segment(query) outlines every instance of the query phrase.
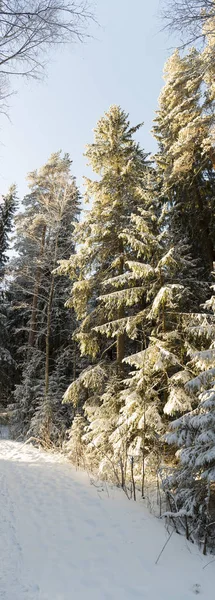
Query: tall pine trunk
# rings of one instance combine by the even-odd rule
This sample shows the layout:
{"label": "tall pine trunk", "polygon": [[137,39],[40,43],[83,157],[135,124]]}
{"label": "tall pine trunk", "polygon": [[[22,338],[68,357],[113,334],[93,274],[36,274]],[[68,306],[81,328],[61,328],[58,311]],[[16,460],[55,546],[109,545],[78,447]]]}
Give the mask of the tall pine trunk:
{"label": "tall pine trunk", "polygon": [[[51,281],[48,300],[47,309],[47,317],[46,340],[46,348],[45,371],[45,396],[47,397],[48,396],[49,388],[49,372],[50,350],[50,344],[51,322],[51,315],[53,299],[54,291],[54,285],[55,277],[53,273],[52,273],[51,277]],[[52,269],[54,270],[56,267],[57,263],[58,241],[58,233],[57,235],[55,245],[54,259],[53,262]]]}
{"label": "tall pine trunk", "polygon": [[37,329],[37,311],[40,285],[42,273],[41,263],[44,253],[45,243],[46,229],[46,225],[44,225],[42,233],[41,240],[39,258],[39,263],[36,272],[35,282],[33,295],[32,310],[31,320],[30,327],[28,343],[30,347],[34,346]]}

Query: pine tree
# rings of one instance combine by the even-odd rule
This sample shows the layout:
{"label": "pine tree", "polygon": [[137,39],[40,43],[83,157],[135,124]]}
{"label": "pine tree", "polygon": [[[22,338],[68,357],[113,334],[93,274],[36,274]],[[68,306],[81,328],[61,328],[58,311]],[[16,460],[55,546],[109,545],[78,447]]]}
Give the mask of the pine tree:
{"label": "pine tree", "polygon": [[[56,423],[60,421],[60,415],[64,414],[66,423],[69,410],[61,407],[62,383],[65,383],[66,375],[71,368],[72,356],[74,348],[71,339],[74,324],[64,305],[68,292],[68,282],[66,278],[61,278],[53,272],[59,260],[68,257],[74,250],[73,229],[79,213],[79,197],[74,178],[70,173],[71,162],[67,154],[62,157],[60,152],[52,155],[46,165],[29,176],[30,194],[24,199],[25,213],[19,215],[17,221],[17,242],[16,247],[19,252],[18,258],[14,260],[15,278],[12,285],[14,296],[14,308],[18,315],[17,327],[18,331],[18,344],[22,342],[24,354],[24,361],[21,367],[23,378],[15,393],[16,403],[14,410],[18,427],[38,437],[42,431],[47,440],[52,439],[55,443],[58,437]],[[31,379],[34,392],[29,394]],[[24,326],[19,327],[19,320],[24,321]],[[56,390],[55,376],[59,383]],[[64,366],[63,354],[67,358]],[[62,432],[58,434],[62,437]]]}

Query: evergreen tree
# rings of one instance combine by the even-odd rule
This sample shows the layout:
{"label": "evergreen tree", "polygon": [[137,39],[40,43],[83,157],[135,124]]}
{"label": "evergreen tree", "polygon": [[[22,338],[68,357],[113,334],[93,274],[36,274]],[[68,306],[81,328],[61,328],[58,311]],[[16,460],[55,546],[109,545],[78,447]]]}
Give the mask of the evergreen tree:
{"label": "evergreen tree", "polygon": [[8,194],[2,197],[2,201],[0,204],[0,265],[1,279],[4,274],[4,267],[8,259],[8,251],[10,242],[9,237],[12,231],[14,215],[17,205],[16,187],[13,185],[9,190]]}
{"label": "evergreen tree", "polygon": [[[86,180],[87,196],[94,195],[93,206],[84,221],[78,226],[76,238],[79,249],[77,255],[61,264],[60,271],[77,277],[77,282],[73,285],[71,297],[67,305],[74,308],[81,323],[75,338],[80,342],[82,354],[90,354],[97,364],[81,374],[77,382],[72,383],[64,397],[65,402],[79,403],[79,411],[83,405],[87,423],[84,443],[86,449],[88,440],[92,463],[96,455],[97,464],[104,463],[104,451],[110,467],[111,449],[105,449],[105,441],[113,430],[113,421],[118,418],[118,400],[112,396],[120,394],[120,381],[123,375],[123,359],[130,346],[129,338],[135,340],[135,349],[137,343],[142,343],[143,333],[141,328],[147,292],[147,282],[153,274],[153,270],[149,263],[153,252],[159,254],[159,243],[156,238],[157,231],[152,208],[154,191],[152,188],[153,174],[146,162],[146,156],[132,138],[137,128],[131,128],[126,115],[119,107],[111,107],[110,111],[99,122],[95,132],[95,143],[87,148],[87,156],[94,170],[101,175],[101,181]],[[105,423],[104,440],[98,446],[95,442],[98,423]],[[106,376],[101,377],[99,364],[102,359],[101,367]],[[108,341],[109,336],[115,338],[114,343]],[[92,371],[93,389],[89,378]],[[136,222],[139,227],[139,236],[136,232]],[[73,443],[71,434],[68,447]],[[89,394],[89,398],[85,396],[84,390]],[[118,367],[117,372],[114,366],[115,362]]]}
{"label": "evergreen tree", "polygon": [[155,156],[162,182],[162,193],[171,208],[170,214],[171,220],[170,228],[179,231],[182,239],[186,239],[190,246],[193,257],[197,258],[201,261],[204,277],[207,278],[213,266],[214,251],[214,172],[211,157],[211,150],[208,146],[208,141],[212,118],[202,101],[202,90],[203,78],[201,68],[202,57],[193,48],[187,56],[181,57],[176,50],[165,66],[165,85],[161,93],[159,101],[159,108],[153,131],[159,145],[159,151]]}
{"label": "evergreen tree", "polygon": [[[72,279],[76,273],[77,280],[72,289],[71,297],[67,304],[75,309],[80,325],[76,337],[80,344],[82,354],[87,354],[94,357],[105,350],[101,338],[96,332],[95,327],[109,321],[109,310],[99,300],[105,284],[112,277],[122,278],[126,270],[126,250],[121,234],[125,228],[129,226],[131,213],[136,213],[140,202],[139,197],[138,187],[142,182],[143,174],[146,169],[146,154],[140,149],[139,144],[134,141],[133,136],[140,126],[131,128],[126,114],[118,106],[113,106],[98,123],[95,132],[95,142],[87,147],[86,156],[95,173],[100,175],[100,180],[85,179],[87,200],[93,198],[92,208],[78,227],[76,231],[76,240],[80,251],[67,262],[61,265],[61,272],[71,273]],[[115,355],[119,366],[124,356],[124,336],[120,332],[117,336]],[[123,318],[123,310],[120,306],[115,308],[118,319]]]}
{"label": "evergreen tree", "polygon": [[[179,448],[176,454],[178,463],[170,476],[164,481],[164,488],[171,498],[172,517],[179,517],[187,535],[203,543],[203,550],[206,554],[207,544],[213,545],[214,531],[214,513],[213,509],[214,499],[215,455],[214,451],[215,445],[215,391],[214,386],[215,364],[214,335],[214,312],[215,306],[214,295],[204,306],[211,312],[202,315],[201,321],[196,329],[191,328],[190,334],[199,339],[200,350],[191,350],[190,377],[185,384],[183,392],[191,397],[194,408],[181,417],[172,422],[170,430],[166,438],[169,444]],[[194,377],[190,378],[192,372]]]}
{"label": "evergreen tree", "polygon": [[86,468],[85,453],[84,442],[83,438],[85,433],[86,421],[82,415],[78,414],[74,418],[72,423],[72,427],[71,427],[68,441],[64,444],[64,450],[73,463],[77,468],[80,467]]}
{"label": "evergreen tree", "polygon": [[7,263],[9,259],[10,238],[12,233],[14,217],[17,204],[16,190],[15,186],[11,186],[7,195],[3,197],[0,206],[0,275],[1,279],[0,294],[0,371],[1,387],[0,402],[6,406],[10,395],[12,387],[12,383],[15,373],[15,362],[12,356],[10,334],[8,324],[10,309],[10,305],[8,293]]}
{"label": "evergreen tree", "polygon": [[[68,409],[61,407],[61,399],[67,373],[71,373],[74,349],[71,339],[74,324],[71,316],[64,306],[68,291],[68,282],[66,278],[60,278],[53,272],[59,260],[68,257],[74,250],[74,242],[72,236],[74,225],[79,213],[79,197],[74,178],[70,173],[71,162],[68,155],[57,153],[52,155],[46,165],[29,176],[30,193],[24,200],[25,211],[17,218],[17,242],[16,247],[20,254],[14,261],[14,273],[15,277],[11,290],[14,294],[14,307],[19,319],[14,323],[18,330],[18,342],[22,341],[24,352],[22,370],[23,374],[22,379],[15,392],[16,403],[14,407],[15,420],[18,421],[18,429],[33,434],[38,437],[43,433],[47,440],[57,441],[59,428],[55,426],[63,412],[66,422],[61,424],[64,429],[68,416]],[[32,382],[31,394],[28,389]],[[55,377],[58,382],[55,386]],[[63,355],[66,359],[64,364]]]}
{"label": "evergreen tree", "polygon": [[[138,485],[144,498],[146,479],[171,468],[171,474],[162,481],[170,506],[169,517],[179,521],[188,536],[200,539],[204,534],[204,551],[208,541],[212,546],[211,502],[213,498],[214,464],[214,297],[207,301],[214,256],[214,164],[213,128],[214,98],[212,65],[207,62],[207,47],[202,55],[193,49],[182,58],[177,50],[165,66],[166,83],[162,92],[154,130],[159,145],[154,168],[134,137],[140,126],[131,127],[127,114],[118,106],[112,106],[97,124],[93,143],[87,146],[86,157],[96,176],[85,180],[86,200],[92,204],[79,223],[79,196],[75,181],[70,172],[71,162],[68,155],[54,154],[43,168],[30,174],[28,195],[23,199],[23,208],[16,220],[16,255],[11,262],[13,273],[7,294],[10,318],[7,330],[16,341],[11,342],[11,353],[18,363],[18,380],[14,394],[13,414],[15,434],[32,436],[48,447],[59,444],[74,462],[121,486],[127,492],[128,484]],[[13,209],[8,198],[2,209],[1,262],[3,273]],[[204,73],[201,65],[205,55],[207,64]]]}
{"label": "evergreen tree", "polygon": [[[79,237],[80,251],[72,260],[61,265],[61,270],[78,274],[79,280],[73,286],[71,299],[68,304],[76,309],[79,318],[83,317],[77,337],[82,342],[82,352],[89,352],[89,347],[97,364],[92,366],[93,384],[89,381],[90,369],[80,375],[79,380],[71,384],[64,398],[65,402],[79,403],[79,411],[83,406],[86,419],[86,432],[84,438],[85,458],[101,471],[124,481],[129,454],[136,452],[141,439],[145,439],[139,454],[140,459],[136,475],[140,482],[143,460],[154,461],[158,450],[156,442],[158,431],[164,431],[165,414],[184,413],[192,404],[183,393],[183,380],[186,376],[186,351],[183,333],[180,329],[180,314],[198,310],[198,297],[204,298],[205,291],[198,279],[198,269],[196,275],[196,262],[192,260],[187,244],[168,230],[169,206],[165,205],[161,214],[159,183],[152,168],[148,166],[142,173],[134,188],[136,204],[131,206],[132,210],[122,222],[124,229],[119,228],[115,246],[122,240],[123,253],[120,257],[123,261],[123,270],[118,270],[119,258],[111,257],[113,261],[109,266],[110,250],[106,260],[107,270],[102,271],[98,260],[101,251],[109,234],[113,235],[114,223],[107,233],[104,228],[105,218],[98,214],[93,205],[87,220],[87,224],[91,221],[94,226],[92,230],[86,226],[86,221],[80,226],[83,238]],[[137,373],[123,383],[124,373],[122,367],[131,361],[138,368]],[[111,365],[116,357],[120,366],[117,383]],[[99,366],[100,357],[107,362],[101,367],[107,376],[101,377]],[[94,237],[100,227],[101,221],[103,225],[101,240]],[[119,362],[118,349],[123,339],[123,353]],[[107,352],[116,347],[108,365]],[[107,342],[110,337],[115,339],[114,345]],[[95,250],[96,262],[90,262]],[[131,406],[133,411],[130,420],[128,414]],[[97,183],[93,182],[92,187],[97,189]],[[120,478],[117,468],[120,463]],[[100,185],[98,194],[104,189]],[[72,433],[69,442],[69,448],[72,441]],[[110,213],[109,204],[106,212]]]}
{"label": "evergreen tree", "polygon": [[184,413],[191,408],[192,402],[188,395],[183,392],[183,382],[191,377],[186,365],[188,359],[186,344],[185,327],[182,327],[182,319],[188,320],[192,315],[185,313],[188,305],[191,310],[195,303],[192,293],[193,282],[192,275],[193,264],[189,256],[185,254],[186,248],[182,246],[177,248],[172,247],[165,253],[151,270],[153,276],[148,283],[147,298],[148,302],[144,311],[135,317],[135,312],[132,319],[141,319],[141,323],[144,334],[145,348],[125,358],[125,362],[136,368],[136,372],[123,382],[124,389],[121,393],[121,408],[116,430],[112,437],[116,454],[122,446],[127,461],[129,456],[135,457],[135,465],[134,476],[142,488],[143,496],[146,471],[151,474],[158,468],[164,448],[159,436],[165,431],[167,419],[166,415],[179,414]]}

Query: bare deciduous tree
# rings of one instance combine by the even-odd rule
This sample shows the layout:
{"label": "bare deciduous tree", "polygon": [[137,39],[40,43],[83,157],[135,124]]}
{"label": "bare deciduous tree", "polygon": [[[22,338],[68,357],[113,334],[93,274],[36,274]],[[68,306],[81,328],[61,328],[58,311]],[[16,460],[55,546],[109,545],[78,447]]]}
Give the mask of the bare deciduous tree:
{"label": "bare deciduous tree", "polygon": [[86,26],[88,21],[92,16],[85,1],[81,0],[0,0],[0,75],[4,78],[13,75],[32,76],[37,77],[41,72],[45,64],[45,55],[49,48],[56,45],[74,42],[77,40],[82,40],[86,34]]}
{"label": "bare deciduous tree", "polygon": [[184,44],[189,44],[195,42],[200,42],[204,41],[205,35],[205,29],[209,27],[210,33],[211,36],[215,36],[215,0],[162,0],[162,6],[161,13],[167,28],[171,32],[175,32],[180,34]]}

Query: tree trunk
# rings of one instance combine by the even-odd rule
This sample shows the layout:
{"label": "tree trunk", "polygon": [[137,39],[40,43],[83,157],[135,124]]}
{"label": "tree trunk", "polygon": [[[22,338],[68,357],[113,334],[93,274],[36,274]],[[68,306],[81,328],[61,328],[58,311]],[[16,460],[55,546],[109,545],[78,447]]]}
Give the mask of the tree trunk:
{"label": "tree trunk", "polygon": [[142,459],[142,480],[141,493],[143,499],[145,496],[145,447],[146,429],[146,414],[145,397],[144,399],[144,415],[143,434],[143,440]]}
{"label": "tree trunk", "polygon": [[[125,333],[121,333],[117,335],[117,345],[116,343],[117,351],[117,363],[121,371],[123,369],[122,362],[124,358],[125,354]],[[121,239],[120,241],[120,245],[119,249],[120,253],[120,262],[119,275],[122,275],[124,270],[124,255],[123,257],[124,252],[123,243]],[[118,312],[118,319],[119,319],[123,318],[125,313],[124,308],[125,307],[121,307]]]}
{"label": "tree trunk", "polygon": [[133,498],[135,502],[136,500],[136,492],[134,476],[134,459],[132,455],[131,460],[131,477],[133,493]]}
{"label": "tree trunk", "polygon": [[46,342],[46,350],[45,371],[45,393],[46,397],[48,395],[49,387],[49,363],[50,345],[50,341],[51,319],[51,314],[52,304],[54,289],[54,276],[52,276],[50,289],[48,302],[47,311],[47,321]]}
{"label": "tree trunk", "polygon": [[122,362],[124,358],[125,354],[124,345],[125,340],[124,337],[124,333],[122,334],[118,334],[117,339],[117,361],[118,365],[122,368]]}
{"label": "tree trunk", "polygon": [[28,343],[30,347],[34,346],[35,339],[37,326],[37,311],[40,285],[42,272],[41,263],[42,258],[44,254],[45,241],[46,229],[46,225],[44,225],[41,238],[41,241],[39,257],[39,263],[36,271],[36,275],[34,288],[32,308],[31,322],[30,327]]}
{"label": "tree trunk", "polygon": [[75,340],[74,339],[74,343],[73,345],[74,349],[73,358],[73,381],[77,380],[76,379],[76,368],[77,352],[77,345]]}
{"label": "tree trunk", "polygon": [[[49,293],[47,309],[47,318],[46,341],[46,349],[45,372],[45,396],[47,397],[49,390],[49,366],[50,346],[50,342],[51,320],[51,314],[52,306],[54,291],[54,281],[55,277],[52,273],[51,280],[50,289]],[[54,270],[56,266],[57,262],[58,240],[58,235],[57,235],[55,243],[55,247],[54,258],[52,268],[52,270]]]}
{"label": "tree trunk", "polygon": [[205,233],[204,237],[206,250],[211,271],[213,270],[214,252],[214,248],[210,235],[210,231],[209,229],[207,215],[205,215],[204,205],[203,202],[200,190],[199,189],[198,185],[196,185],[196,191],[198,204],[201,216],[201,221],[203,226],[202,231],[206,232]]}

